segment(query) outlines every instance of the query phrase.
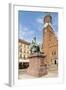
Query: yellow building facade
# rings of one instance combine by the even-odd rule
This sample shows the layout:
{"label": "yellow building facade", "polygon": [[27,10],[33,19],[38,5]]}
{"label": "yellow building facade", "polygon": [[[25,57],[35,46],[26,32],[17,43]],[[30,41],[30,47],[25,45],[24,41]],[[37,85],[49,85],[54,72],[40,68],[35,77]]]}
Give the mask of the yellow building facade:
{"label": "yellow building facade", "polygon": [[19,50],[18,48],[19,52],[18,50],[19,54],[19,59],[25,59],[23,60],[27,59],[30,53],[29,47],[30,43],[26,41],[19,39],[18,46]]}
{"label": "yellow building facade", "polygon": [[24,40],[19,39],[18,44],[18,53],[19,65],[19,69],[24,69],[28,68],[29,64],[29,62],[28,58],[30,54],[30,52],[29,47],[30,43]]}

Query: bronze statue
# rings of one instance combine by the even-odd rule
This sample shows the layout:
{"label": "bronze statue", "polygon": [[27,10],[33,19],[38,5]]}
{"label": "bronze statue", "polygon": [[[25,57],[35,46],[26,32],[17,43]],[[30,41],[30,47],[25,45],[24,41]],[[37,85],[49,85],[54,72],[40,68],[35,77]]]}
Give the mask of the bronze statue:
{"label": "bronze statue", "polygon": [[36,42],[36,37],[34,37],[31,44],[30,45],[30,52],[33,53],[39,53],[40,52],[40,48],[38,44]]}

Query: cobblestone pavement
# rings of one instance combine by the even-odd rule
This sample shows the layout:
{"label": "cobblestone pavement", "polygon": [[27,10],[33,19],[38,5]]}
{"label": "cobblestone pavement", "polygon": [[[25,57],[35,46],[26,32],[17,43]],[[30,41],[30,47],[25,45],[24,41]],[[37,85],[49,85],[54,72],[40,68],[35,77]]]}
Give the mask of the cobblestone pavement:
{"label": "cobblestone pavement", "polygon": [[[17,78],[22,79],[32,79],[36,78],[36,77],[26,74],[26,69],[24,70],[19,70],[19,77]],[[56,77],[58,76],[58,72],[57,71],[51,72],[53,71],[49,72],[48,73],[48,74],[41,77],[39,78],[48,78],[51,77],[49,78]]]}

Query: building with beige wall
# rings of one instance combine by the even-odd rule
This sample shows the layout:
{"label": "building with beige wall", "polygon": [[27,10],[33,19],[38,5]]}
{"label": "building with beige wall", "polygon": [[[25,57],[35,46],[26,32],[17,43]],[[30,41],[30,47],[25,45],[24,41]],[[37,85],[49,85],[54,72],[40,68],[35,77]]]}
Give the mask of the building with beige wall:
{"label": "building with beige wall", "polygon": [[26,66],[27,65],[29,61],[28,58],[30,54],[30,52],[29,47],[30,43],[24,40],[19,39],[18,44],[18,52],[19,64],[20,68],[22,66]]}
{"label": "building with beige wall", "polygon": [[19,59],[27,59],[30,53],[29,47],[30,43],[26,41],[19,39],[19,44],[18,42],[19,46],[18,44],[19,48]]}

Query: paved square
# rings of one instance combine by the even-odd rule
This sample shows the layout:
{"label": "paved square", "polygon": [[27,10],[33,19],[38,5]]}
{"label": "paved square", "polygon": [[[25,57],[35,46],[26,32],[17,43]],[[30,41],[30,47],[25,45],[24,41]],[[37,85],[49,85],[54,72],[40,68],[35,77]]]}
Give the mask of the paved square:
{"label": "paved square", "polygon": [[[26,74],[26,68],[25,70],[23,69],[24,70],[19,70],[19,74],[18,78],[21,79],[32,79],[36,78],[38,77],[36,77]],[[53,72],[53,71],[49,72],[48,73],[48,74],[38,78],[51,78],[56,77],[58,76],[58,72],[56,71]]]}

